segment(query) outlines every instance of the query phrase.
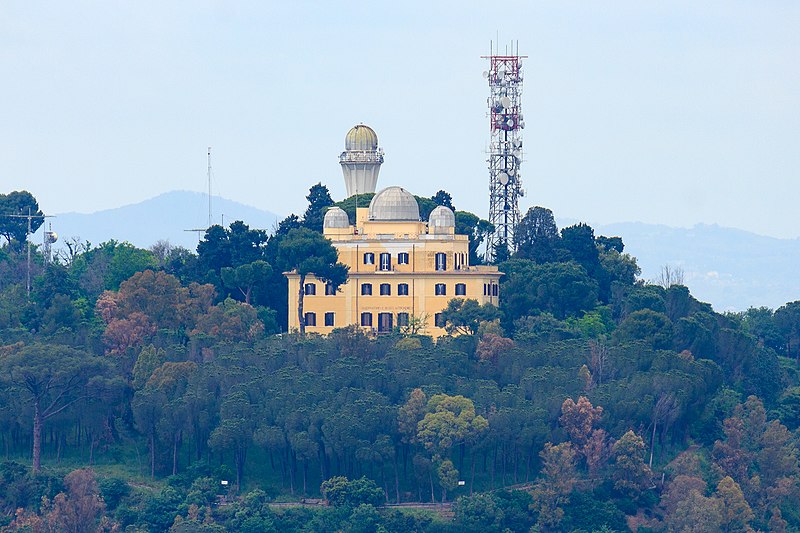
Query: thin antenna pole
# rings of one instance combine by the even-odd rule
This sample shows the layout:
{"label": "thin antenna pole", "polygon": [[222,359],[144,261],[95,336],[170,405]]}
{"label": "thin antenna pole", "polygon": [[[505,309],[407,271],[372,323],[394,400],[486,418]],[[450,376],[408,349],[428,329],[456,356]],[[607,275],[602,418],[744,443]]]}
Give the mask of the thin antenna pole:
{"label": "thin antenna pole", "polygon": [[30,238],[32,226],[31,221],[32,219],[31,210],[28,206],[27,225],[27,236],[26,234],[27,246],[27,299],[30,300],[31,286],[31,245]]}
{"label": "thin antenna pole", "polygon": [[211,147],[208,147],[208,166],[207,170],[208,178],[208,227],[210,228],[212,225],[212,185],[211,178],[212,174],[211,159]]}

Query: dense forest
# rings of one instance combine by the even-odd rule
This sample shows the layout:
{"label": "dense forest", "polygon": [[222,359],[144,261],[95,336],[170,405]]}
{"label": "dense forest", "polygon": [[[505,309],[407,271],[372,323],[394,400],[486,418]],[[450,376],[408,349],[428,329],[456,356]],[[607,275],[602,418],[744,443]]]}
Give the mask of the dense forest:
{"label": "dense forest", "polygon": [[[387,335],[368,335],[359,328],[342,328],[327,337],[286,331],[288,292],[283,272],[294,269],[345,276],[321,233],[323,212],[334,203],[323,184],[310,189],[308,209],[265,232],[240,221],[208,229],[194,252],[159,241],[148,250],[112,240],[97,245],[69,237],[51,258],[41,246],[29,243],[26,218],[5,216],[31,214],[33,231],[43,222],[35,197],[24,191],[0,196],[0,531],[259,532],[309,531],[386,532],[536,531],[541,532],[691,532],[800,531],[800,302],[721,315],[692,296],[678,272],[666,267],[658,280],[644,280],[620,237],[597,236],[586,223],[558,229],[550,210],[534,206],[524,217],[515,236],[514,253],[502,258],[500,308],[454,298],[444,314],[449,335],[435,341],[419,333],[419,319]],[[470,235],[471,263],[480,262],[479,248],[491,226],[473,214],[456,210],[458,232]],[[437,205],[453,206],[453,198],[443,190],[431,198],[418,198],[423,216]],[[352,216],[356,199],[338,203]]]}

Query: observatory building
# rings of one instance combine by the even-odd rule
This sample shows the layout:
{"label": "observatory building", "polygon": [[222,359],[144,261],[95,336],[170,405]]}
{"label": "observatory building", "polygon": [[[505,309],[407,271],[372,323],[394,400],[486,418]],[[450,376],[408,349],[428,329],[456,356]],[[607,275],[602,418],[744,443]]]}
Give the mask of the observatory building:
{"label": "observatory building", "polygon": [[362,123],[353,127],[347,134],[345,138],[345,150],[339,157],[340,164],[343,172],[348,198],[357,194],[375,193],[379,171],[384,159],[383,149],[378,148],[378,139],[374,130]]}
{"label": "observatory building", "polygon": [[[470,266],[469,261],[469,236],[455,234],[455,214],[445,206],[437,206],[426,220],[421,220],[419,207],[414,195],[397,185],[380,190],[372,199],[368,207],[357,208],[354,221],[340,207],[331,207],[325,215],[323,232],[338,251],[338,261],[350,267],[348,281],[336,291],[312,276],[306,278],[304,289],[304,317],[307,331],[326,334],[337,328],[354,324],[381,334],[414,325],[417,332],[438,337],[446,333],[440,315],[452,298],[476,299],[481,303],[498,304],[500,271],[495,266]],[[377,154],[377,136],[368,126],[358,125],[347,134],[346,147],[367,147]],[[298,273],[286,273],[289,280],[289,329],[299,329],[299,321],[296,296],[300,290]],[[349,196],[353,191],[350,180],[356,172],[350,174],[342,161]],[[376,163],[372,185],[374,191],[380,161]]]}

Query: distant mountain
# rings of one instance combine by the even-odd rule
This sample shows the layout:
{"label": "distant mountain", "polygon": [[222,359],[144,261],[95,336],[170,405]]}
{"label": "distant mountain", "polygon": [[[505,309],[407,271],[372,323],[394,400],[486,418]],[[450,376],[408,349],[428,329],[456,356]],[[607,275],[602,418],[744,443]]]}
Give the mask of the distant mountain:
{"label": "distant mountain", "polygon": [[[656,280],[663,265],[680,266],[685,274],[685,282],[698,299],[711,303],[717,311],[744,310],[751,306],[767,306],[776,308],[789,301],[800,300],[800,239],[780,239],[762,236],[736,229],[700,224],[688,229],[634,222],[593,226],[597,235],[621,236],[625,244],[625,251],[636,257],[644,279]],[[199,240],[199,234],[188,230],[205,227],[207,223],[207,195],[198,192],[172,191],[139,203],[89,214],[65,213],[48,220],[61,239],[78,237],[95,245],[111,239],[126,241],[140,247],[149,247],[160,239],[194,250]],[[235,220],[242,220],[251,227],[272,230],[280,216],[270,212],[219,197],[213,197],[212,201],[215,223],[220,223],[223,213],[225,225]],[[575,220],[558,218],[559,227],[574,224]],[[41,231],[33,242],[41,242]]]}
{"label": "distant mountain", "polygon": [[[61,240],[72,237],[78,237],[95,245],[111,239],[130,242],[136,246],[146,248],[160,240],[168,240],[171,244],[183,246],[191,250],[195,250],[201,234],[190,230],[206,227],[208,218],[208,196],[202,193],[186,191],[172,191],[139,203],[89,214],[69,213],[59,214],[49,221]],[[219,197],[211,197],[215,223],[219,224],[223,216],[225,225],[236,220],[242,220],[252,228],[272,230],[279,216],[273,213]],[[40,234],[34,237],[34,242],[41,242]]]}
{"label": "distant mountain", "polygon": [[685,283],[698,299],[711,303],[717,311],[744,310],[751,306],[765,306],[776,308],[790,301],[800,300],[800,239],[781,239],[763,236],[736,229],[702,224],[687,229],[633,222],[595,226],[595,233],[608,236],[621,235],[625,244],[625,251],[636,257],[644,279],[655,280],[664,265],[681,267],[685,274]]}

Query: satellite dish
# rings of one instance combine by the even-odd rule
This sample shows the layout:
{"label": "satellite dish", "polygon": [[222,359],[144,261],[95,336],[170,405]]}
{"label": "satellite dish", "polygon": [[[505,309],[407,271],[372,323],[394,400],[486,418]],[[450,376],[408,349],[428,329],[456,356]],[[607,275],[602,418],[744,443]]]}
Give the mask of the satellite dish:
{"label": "satellite dish", "polygon": [[53,243],[54,243],[58,240],[58,236],[57,233],[51,231],[46,233],[46,237],[48,242],[52,244]]}
{"label": "satellite dish", "polygon": [[505,108],[509,108],[511,105],[511,99],[506,96],[502,96],[500,99],[500,104]]}
{"label": "satellite dish", "polygon": [[498,180],[503,187],[509,183],[509,176],[505,172],[501,172],[498,176]]}
{"label": "satellite dish", "polygon": [[511,118],[510,117],[507,121],[507,125],[509,128],[513,128],[514,124],[514,120]]}
{"label": "satellite dish", "polygon": [[485,79],[488,79],[489,75],[489,72],[485,71],[484,70],[482,74]]}
{"label": "satellite dish", "polygon": [[521,152],[519,149],[512,151],[512,154],[515,158],[520,159],[521,159]]}
{"label": "satellite dish", "polygon": [[508,170],[508,174],[513,177],[516,173],[516,170],[513,168],[512,168]]}

